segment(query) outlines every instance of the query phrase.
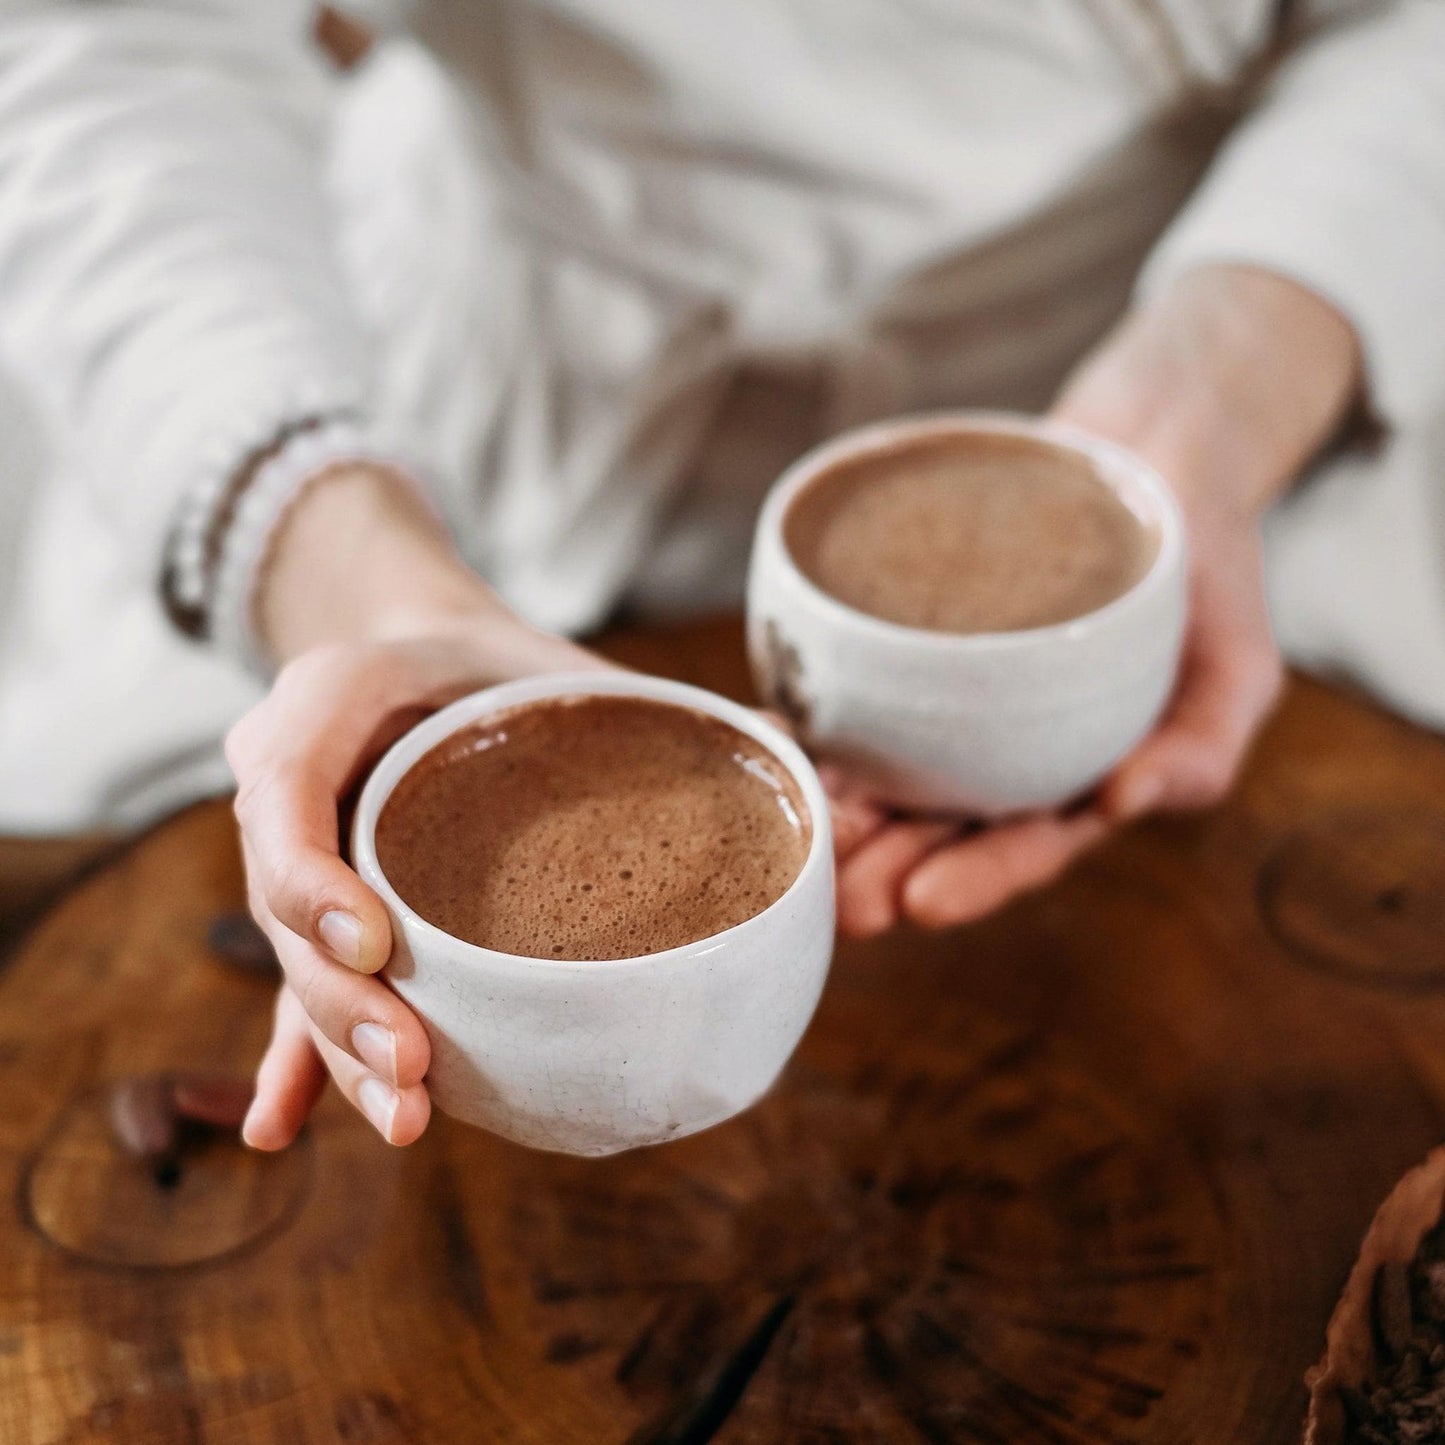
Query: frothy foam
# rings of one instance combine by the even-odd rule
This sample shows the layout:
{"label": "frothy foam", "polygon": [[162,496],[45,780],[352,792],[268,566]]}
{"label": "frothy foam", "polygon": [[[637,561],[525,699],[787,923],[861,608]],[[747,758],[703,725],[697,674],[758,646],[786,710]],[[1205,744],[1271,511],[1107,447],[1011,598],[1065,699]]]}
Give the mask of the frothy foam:
{"label": "frothy foam", "polygon": [[812,833],[806,805],[792,777],[767,749],[727,723],[684,707],[631,697],[596,696],[524,704],[461,730],[427,753],[399,782],[382,811],[376,830],[377,861],[400,896],[421,916],[455,937],[499,951],[535,957],[603,961],[659,951],[717,934],[764,910],[792,885],[806,857]]}
{"label": "frothy foam", "polygon": [[813,481],[793,500],[783,524],[786,546],[803,573],[821,589],[857,610],[908,627],[962,634],[1015,631],[1060,623],[1096,610],[1122,595],[1144,576],[1158,551],[1159,536],[1127,507],[1084,455],[1024,436],[954,433],[935,435],[847,461]]}

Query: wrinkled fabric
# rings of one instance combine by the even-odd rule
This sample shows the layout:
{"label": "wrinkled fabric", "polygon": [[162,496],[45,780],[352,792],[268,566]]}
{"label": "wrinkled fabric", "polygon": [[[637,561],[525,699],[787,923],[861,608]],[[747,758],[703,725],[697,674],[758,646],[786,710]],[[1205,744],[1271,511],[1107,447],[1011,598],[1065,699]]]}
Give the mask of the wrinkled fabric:
{"label": "wrinkled fabric", "polygon": [[308,40],[309,8],[297,0],[186,0],[100,4],[0,1],[0,816],[0,831],[130,826],[226,782],[217,740],[259,689],[231,659],[177,638],[158,607],[156,580],[168,525],[191,486],[306,410],[349,409],[422,460],[466,556],[515,606],[543,626],[585,632],[624,599],[663,616],[736,603],[757,498],[788,459],[838,427],[895,411],[961,405],[1038,409],[1130,300],[1209,259],[1256,261],[1310,284],[1352,319],[1368,356],[1372,402],[1392,433],[1382,454],[1336,462],[1270,521],[1271,597],[1282,641],[1308,665],[1354,676],[1415,717],[1445,723],[1445,543],[1437,516],[1445,438],[1445,84],[1445,7],[1436,0],[1295,5],[1312,28],[1273,70],[1274,0],[742,0],[645,5],[636,0],[425,0],[399,8],[416,39],[392,38],[351,78],[331,74]]}

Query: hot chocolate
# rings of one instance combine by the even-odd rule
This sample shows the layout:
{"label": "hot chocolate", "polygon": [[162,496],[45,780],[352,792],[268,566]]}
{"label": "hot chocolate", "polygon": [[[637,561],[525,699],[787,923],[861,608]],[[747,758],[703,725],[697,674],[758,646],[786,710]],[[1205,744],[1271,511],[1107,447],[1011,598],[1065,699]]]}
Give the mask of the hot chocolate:
{"label": "hot chocolate", "polygon": [[1099,609],[1131,589],[1147,572],[1159,548],[1158,534],[1129,509],[1083,454],[1020,435],[942,432],[850,458],[811,482],[790,505],[784,521],[784,541],[797,566],[816,586],[852,608],[907,627],[961,634],[1019,631],[1064,622]]}
{"label": "hot chocolate", "polygon": [[422,917],[455,937],[498,951],[532,957],[604,961],[658,952],[722,932],[765,909],[788,889],[802,868],[811,842],[811,820],[797,784],[769,750],[727,723],[691,709],[636,697],[600,695],[546,700],[516,707],[462,729],[424,755],[397,783],[376,824],[377,862],[402,899]]}

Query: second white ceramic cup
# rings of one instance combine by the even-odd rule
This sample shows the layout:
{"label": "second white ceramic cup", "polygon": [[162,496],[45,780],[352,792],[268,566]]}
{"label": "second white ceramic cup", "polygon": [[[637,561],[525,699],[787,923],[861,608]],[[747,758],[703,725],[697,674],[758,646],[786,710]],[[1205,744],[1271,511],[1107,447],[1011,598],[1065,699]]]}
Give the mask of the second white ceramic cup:
{"label": "second white ceramic cup", "polygon": [[[880,801],[906,809],[989,818],[1062,804],[1085,793],[1149,731],[1169,698],[1178,664],[1185,616],[1185,542],[1182,518],[1169,488],[1150,467],[1123,449],[1059,424],[994,413],[952,413],[899,419],[846,433],[804,456],[777,481],[759,517],[748,583],[748,644],[762,696],[793,719],[811,750],[848,765]],[[797,566],[786,545],[783,526],[789,506],[811,483],[841,464],[932,437],[1022,436],[1079,453],[1160,541],[1151,567],[1127,593],[1102,608],[1061,624],[1022,631],[963,635],[907,628],[855,610],[819,589]]]}
{"label": "second white ceramic cup", "polygon": [[[814,1011],[829,966],[834,930],[832,845],[826,796],[807,758],[783,732],[758,714],[702,689],[621,671],[539,677],[492,688],[459,700],[410,731],[382,758],[363,788],[353,828],[353,857],[359,875],[381,896],[392,916],[396,947],[384,976],[427,1026],[432,1053],[426,1082],[435,1104],[449,1114],[526,1145],[581,1155],[602,1155],[682,1137],[737,1115],[769,1089],[798,1043]],[[451,733],[505,709],[555,696],[628,695],[690,708],[720,719],[764,745],[796,782],[810,812],[811,842],[803,867],[790,887],[764,911],[721,933],[671,950],[623,960],[579,962],[517,956],[463,942],[424,920],[398,896],[377,863],[374,828],[389,795],[405,772]]]}

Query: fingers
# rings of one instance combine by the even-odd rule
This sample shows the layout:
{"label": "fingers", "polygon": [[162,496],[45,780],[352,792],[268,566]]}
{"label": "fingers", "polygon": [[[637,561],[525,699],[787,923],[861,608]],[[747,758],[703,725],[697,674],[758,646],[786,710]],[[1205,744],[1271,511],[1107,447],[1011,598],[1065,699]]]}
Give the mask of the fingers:
{"label": "fingers", "polygon": [[1100,805],[1114,818],[1131,818],[1156,808],[1184,809],[1205,807],[1221,801],[1238,775],[1254,735],[1277,701],[1285,675],[1270,624],[1258,535],[1251,523],[1227,517],[1206,522],[1194,517],[1191,539],[1194,558],[1188,639],[1174,698],[1159,728],[1117,770],[1100,790]]}
{"label": "fingers", "polygon": [[883,827],[889,816],[887,811],[870,802],[865,792],[853,784],[844,772],[833,764],[823,763],[817,767],[819,778],[828,794],[835,856],[840,864]]}
{"label": "fingers", "polygon": [[241,1129],[245,1143],[264,1152],[282,1149],[293,1143],[325,1086],[328,1070],[345,1096],[388,1143],[399,1145],[411,1143],[422,1134],[430,1117],[430,1101],[420,1082],[398,1089],[334,1045],[312,1024],[291,988],[284,987],[278,997],[271,1041],[258,1070],[254,1098]]}
{"label": "fingers", "polygon": [[871,938],[905,918],[925,928],[947,928],[980,918],[1016,896],[1050,882],[1075,859],[1107,834],[1110,822],[1093,810],[1067,815],[1048,814],[998,825],[960,838],[957,825],[938,821],[889,823],[840,865],[838,881],[839,927],[845,935]]}
{"label": "fingers", "polygon": [[932,821],[899,821],[883,826],[839,865],[837,880],[839,928],[845,935],[862,938],[875,936],[894,926],[900,918],[900,896],[904,881],[914,867],[938,845],[958,832],[957,823]]}
{"label": "fingers", "polygon": [[888,814],[861,800],[830,798],[830,807],[835,857],[840,864],[848,859],[865,843],[876,835],[887,823]]}
{"label": "fingers", "polygon": [[382,903],[339,858],[338,802],[380,751],[420,718],[488,676],[522,675],[564,667],[607,666],[577,646],[522,626],[493,624],[489,629],[486,663],[475,639],[435,637],[401,644],[319,648],[283,668],[269,695],[231,730],[225,750],[238,784],[236,813],[249,847],[253,880],[271,914],[286,928],[325,949],[340,962],[367,973],[383,966],[392,948],[389,921]]}
{"label": "fingers", "polygon": [[1048,814],[999,825],[935,850],[910,869],[901,891],[902,912],[912,921],[926,928],[947,928],[978,919],[1019,894],[1041,887],[1062,872],[1076,857],[1107,835],[1109,821],[1094,810],[1066,815]]}
{"label": "fingers", "polygon": [[226,753],[238,783],[235,811],[245,840],[254,913],[261,904],[283,928],[327,951],[333,959],[361,972],[374,972],[385,964],[392,947],[390,922],[382,902],[339,857],[338,802],[377,753],[421,716],[465,688],[476,666],[469,653],[435,643],[423,646],[318,649],[284,668],[267,698],[240,721],[227,738]]}
{"label": "fingers", "polygon": [[343,1094],[389,1144],[401,1146],[414,1142],[424,1132],[430,1116],[430,1102],[426,1089],[419,1083],[404,1088],[395,1088],[338,1048],[313,1028],[311,1037],[327,1069]]}
{"label": "fingers", "polygon": [[226,751],[239,783],[235,809],[247,847],[248,879],[271,915],[286,929],[324,949],[339,962],[365,973],[384,965],[393,944],[385,906],[339,857],[337,802],[388,720],[407,710],[420,683],[399,659],[370,656],[363,662],[349,661],[344,655],[328,654],[284,670],[268,698],[231,731]]}
{"label": "fingers", "polygon": [[288,931],[326,950],[335,961],[366,974],[383,967],[392,949],[390,921],[383,903],[339,857],[336,795],[320,773],[303,762],[290,762],[267,772],[237,794],[235,810],[246,841],[249,882],[253,890],[253,914],[258,903]]}
{"label": "fingers", "polygon": [[1266,627],[1248,632],[1199,628],[1185,663],[1174,702],[1158,730],[1118,768],[1101,791],[1101,805],[1112,818],[1132,818],[1157,808],[1187,809],[1211,806],[1223,799],[1239,773],[1254,735],[1277,701],[1283,683],[1283,668]]}
{"label": "fingers", "polygon": [[325,1086],[326,1073],[311,1039],[309,1024],[298,1001],[288,988],[282,988],[278,995],[271,1040],[258,1069],[254,1097],[241,1128],[242,1139],[253,1148],[265,1151],[281,1150],[293,1142]]}
{"label": "fingers", "polygon": [[407,1087],[421,1082],[430,1064],[430,1042],[421,1021],[391,989],[374,977],[358,974],[341,966],[315,946],[278,927],[268,927],[290,990],[311,1023],[332,1045],[390,1084]]}

